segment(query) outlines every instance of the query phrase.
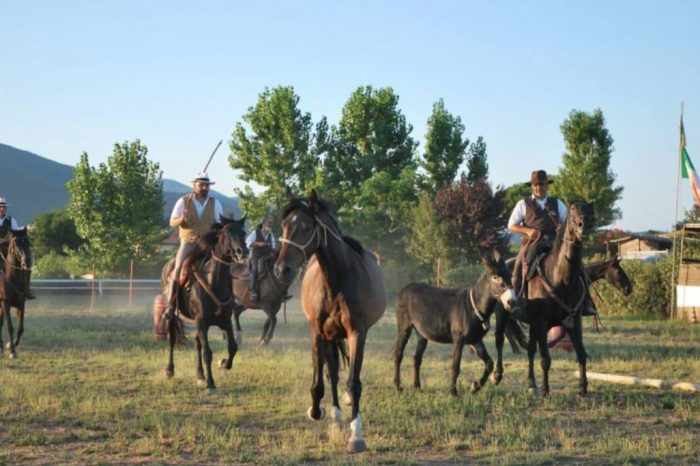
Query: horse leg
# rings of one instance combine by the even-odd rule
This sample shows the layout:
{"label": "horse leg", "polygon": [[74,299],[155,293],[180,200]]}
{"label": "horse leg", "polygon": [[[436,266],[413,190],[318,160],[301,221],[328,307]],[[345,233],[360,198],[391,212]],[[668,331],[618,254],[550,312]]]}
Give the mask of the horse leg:
{"label": "horse leg", "polygon": [[464,340],[461,338],[453,335],[453,347],[452,356],[451,377],[450,394],[455,397],[458,395],[456,386],[458,377],[460,372],[461,365],[461,361],[462,353],[464,345]]}
{"label": "horse leg", "polygon": [[489,376],[492,372],[494,367],[493,361],[489,355],[485,346],[482,340],[472,346],[475,346],[477,356],[484,362],[484,371],[480,380],[472,382],[471,390],[473,394],[474,393],[481,389],[487,381]]}
{"label": "horse leg", "polygon": [[197,379],[198,384],[205,384],[206,380],[204,373],[202,358],[202,354],[203,346],[202,342],[200,338],[199,331],[195,336],[196,351]]}
{"label": "horse leg", "polygon": [[534,357],[536,353],[537,347],[537,334],[538,324],[534,321],[530,326],[528,348],[528,388],[531,393],[536,394],[537,392],[537,388],[535,376],[534,371]]}
{"label": "horse leg", "polygon": [[328,368],[329,377],[331,385],[332,404],[331,419],[336,426],[342,427],[344,423],[338,395],[339,369],[340,360],[338,342],[336,341],[330,344],[326,343],[326,348]]}
{"label": "horse leg", "polygon": [[579,396],[586,396],[588,383],[587,380],[587,370],[586,366],[587,362],[587,357],[582,337],[582,327],[581,316],[579,313],[575,320],[573,331],[566,330],[570,333],[571,338],[576,354],[579,367]]}
{"label": "horse leg", "polygon": [[266,335],[266,341],[265,345],[269,343],[273,337],[277,322],[276,314],[273,312],[269,315],[268,319],[270,320],[270,325]]}
{"label": "horse leg", "polygon": [[17,319],[18,325],[14,345],[16,348],[19,344],[20,339],[23,334],[24,330],[24,317],[25,311],[23,306],[17,308]]}
{"label": "horse leg", "polygon": [[312,399],[312,405],[307,412],[308,416],[313,420],[322,420],[325,416],[325,410],[319,405],[324,395],[324,390],[323,371],[325,351],[323,337],[314,333],[312,329],[312,351],[313,373],[312,385],[310,390]]}
{"label": "horse leg", "polygon": [[238,345],[242,345],[242,331],[239,319],[241,314],[245,308],[242,306],[234,304],[233,316],[235,324],[235,329],[234,336],[236,341]]}
{"label": "horse leg", "polygon": [[549,370],[551,366],[551,359],[547,342],[547,327],[543,325],[538,333],[538,339],[537,341],[541,357],[541,368],[543,372],[542,376],[543,378],[543,396],[548,396],[549,392]]}
{"label": "horse leg", "polygon": [[[216,388],[213,377],[211,368],[213,356],[208,340],[208,326],[203,317],[196,320],[197,330],[197,336],[200,342],[201,348],[197,348],[199,350],[203,349],[204,357],[204,361],[206,365],[206,384],[208,392],[213,392]],[[201,365],[201,358],[198,359]],[[201,369],[201,367],[197,369]]]}
{"label": "horse leg", "polygon": [[3,314],[6,321],[8,336],[7,348],[9,351],[9,358],[14,360],[17,356],[14,345],[14,331],[11,318],[11,308],[8,302],[3,300]]}
{"label": "horse leg", "polygon": [[410,324],[402,328],[401,324],[398,324],[398,329],[394,352],[394,384],[399,391],[402,390],[400,383],[400,368],[406,344],[410,338],[413,328]]}
{"label": "horse leg", "polygon": [[504,338],[506,319],[507,318],[504,314],[504,310],[500,304],[496,304],[496,310],[495,343],[497,354],[497,360],[495,370],[491,376],[492,384],[497,385],[502,381],[504,369],[503,368],[503,355],[502,357],[504,342]]}
{"label": "horse leg", "polygon": [[222,359],[220,363],[220,367],[229,370],[232,368],[232,363],[235,355],[237,351],[238,347],[233,334],[233,326],[232,322],[230,318],[223,318],[224,330],[226,335],[228,346],[228,358]]}
{"label": "horse leg", "polygon": [[351,433],[347,448],[348,452],[355,453],[365,451],[367,447],[362,434],[362,424],[360,412],[360,401],[362,390],[360,375],[363,360],[366,335],[364,329],[360,330],[356,330],[348,336],[350,359],[350,369],[347,387],[352,397],[352,411],[350,427]]}
{"label": "horse leg", "polygon": [[177,318],[172,318],[166,321],[168,326],[169,348],[169,355],[168,364],[166,368],[165,373],[167,378],[172,378],[174,375],[174,348],[176,344],[177,337],[176,332]]}
{"label": "horse leg", "polygon": [[420,367],[422,363],[423,354],[427,346],[428,340],[424,337],[417,331],[416,333],[418,339],[414,356],[414,388],[419,389],[421,388],[420,375]]}

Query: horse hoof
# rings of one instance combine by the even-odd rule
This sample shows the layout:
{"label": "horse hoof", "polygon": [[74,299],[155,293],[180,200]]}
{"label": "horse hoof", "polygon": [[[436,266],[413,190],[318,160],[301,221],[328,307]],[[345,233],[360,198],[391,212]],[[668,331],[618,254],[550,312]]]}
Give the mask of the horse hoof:
{"label": "horse hoof", "polygon": [[476,393],[477,392],[482,388],[479,382],[477,381],[473,381],[470,388],[472,393]]}
{"label": "horse hoof", "polygon": [[17,357],[17,356],[16,352],[12,351],[14,352],[9,353],[9,359],[16,359]]}
{"label": "horse hoof", "polygon": [[200,386],[205,386],[206,384],[206,380],[202,378],[203,379],[197,379],[197,385]]}
{"label": "horse hoof", "polygon": [[216,387],[207,387],[206,392],[208,393],[206,394],[212,395],[216,393]]}
{"label": "horse hoof", "polygon": [[538,388],[536,387],[532,387],[528,389],[528,391],[531,395],[535,395],[535,396],[539,395],[540,392]]}
{"label": "horse hoof", "polygon": [[312,420],[317,421],[321,420],[325,418],[326,412],[324,408],[322,407],[319,408],[320,414],[318,418],[314,418],[312,414],[313,410],[313,407],[310,407],[307,412],[308,417]]}
{"label": "horse hoof", "polygon": [[174,377],[174,370],[168,369],[166,369],[165,372],[165,376],[169,379]]}
{"label": "horse hoof", "polygon": [[5,346],[6,348],[6,349],[10,350],[11,349],[11,345],[10,342],[7,342]]}
{"label": "horse hoof", "polygon": [[352,404],[352,398],[350,394],[346,391],[347,392],[344,392],[342,399],[343,403],[347,406],[351,406]]}
{"label": "horse hoof", "polygon": [[225,358],[224,358],[220,360],[219,365],[220,368],[226,368],[227,359]]}
{"label": "horse hoof", "polygon": [[358,440],[351,440],[348,442],[347,449],[348,453],[358,453],[366,451],[367,447],[366,442],[362,439]]}
{"label": "horse hoof", "polygon": [[502,375],[500,374],[493,373],[490,377],[490,379],[494,385],[499,385],[502,380]]}

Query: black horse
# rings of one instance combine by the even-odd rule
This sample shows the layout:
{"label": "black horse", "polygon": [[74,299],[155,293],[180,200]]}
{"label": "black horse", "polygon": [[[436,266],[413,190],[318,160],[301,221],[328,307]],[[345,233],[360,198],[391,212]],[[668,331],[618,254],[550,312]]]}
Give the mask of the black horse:
{"label": "black horse", "polygon": [[[187,319],[194,320],[196,331],[197,365],[198,382],[206,382],[207,390],[212,391],[216,388],[211,372],[212,353],[208,340],[208,328],[214,324],[226,332],[228,347],[228,358],[221,361],[221,368],[231,369],[234,356],[237,351],[231,320],[234,298],[232,287],[231,266],[235,263],[244,262],[248,252],[245,242],[244,220],[233,220],[222,217],[222,225],[216,224],[212,230],[198,241],[196,250],[191,256],[188,268],[189,285],[178,287],[178,313]],[[165,322],[169,337],[169,359],[165,375],[171,378],[174,374],[173,352],[176,342],[185,334],[180,318],[174,316]],[[167,288],[168,278],[174,268],[174,258],[164,266],[161,276],[161,285],[164,292]],[[207,370],[205,379],[202,363],[202,348]]]}
{"label": "black horse", "polygon": [[263,329],[260,343],[264,345],[268,344],[273,336],[277,320],[276,316],[282,305],[289,297],[287,292],[291,282],[285,282],[275,276],[273,269],[278,253],[274,253],[260,259],[262,265],[258,268],[260,277],[258,279],[259,299],[255,301],[250,300],[249,269],[245,264],[237,264],[233,269],[233,288],[237,303],[234,307],[233,315],[239,344],[241,337],[241,328],[239,319],[242,312],[248,309],[260,309],[264,311],[267,317]]}
{"label": "black horse", "polygon": [[[26,227],[19,230],[12,230],[8,231],[9,241],[6,253],[0,250],[4,264],[2,270],[2,280],[0,280],[0,310],[2,314],[0,321],[0,352],[3,348],[2,339],[2,326],[4,321],[7,325],[8,337],[7,348],[11,359],[16,358],[16,349],[24,330],[24,323],[25,303],[29,289],[29,282],[32,264],[30,245]],[[18,326],[15,338],[11,317],[11,307],[17,308]]]}
{"label": "black horse", "polygon": [[486,269],[472,289],[444,289],[422,283],[411,283],[400,291],[396,300],[397,335],[394,353],[394,385],[400,390],[400,368],[405,347],[414,328],[416,330],[418,341],[414,358],[414,388],[420,388],[420,368],[428,340],[440,343],[453,343],[450,394],[457,396],[456,384],[460,369],[462,351],[465,344],[471,345],[480,359],[484,362],[484,371],[480,380],[471,382],[471,391],[476,392],[485,384],[494,366],[482,340],[489,329],[489,320],[499,299],[508,310],[515,301],[515,295],[511,283],[511,273],[507,270],[500,254],[496,252],[493,258],[485,255],[481,257]]}
{"label": "black horse", "polygon": [[[588,282],[592,283],[604,278],[612,285],[626,296],[632,293],[632,283],[619,262],[621,258],[617,257],[613,260],[590,263],[585,266],[585,272]],[[497,352],[497,360],[496,367],[492,375],[492,382],[498,385],[501,381],[503,376],[502,351],[504,343],[504,333],[506,337],[511,333],[521,334],[522,332],[517,321],[510,320],[500,304],[497,304],[496,315],[495,341]],[[512,258],[506,261],[506,266],[511,272],[516,259]],[[556,340],[549,341],[547,346],[552,347],[567,333],[562,332],[561,337]],[[523,348],[527,349],[527,341],[523,344],[522,340],[516,340]],[[514,340],[509,338],[513,346]]]}
{"label": "black horse", "polygon": [[534,373],[534,356],[539,346],[543,376],[543,395],[549,395],[549,371],[551,360],[547,343],[547,333],[550,328],[559,325],[564,325],[571,336],[579,366],[579,393],[582,397],[587,393],[586,360],[586,352],[583,344],[581,314],[586,298],[586,278],[583,271],[582,256],[583,241],[593,226],[593,206],[585,202],[578,201],[570,203],[566,223],[560,227],[552,249],[537,267],[538,273],[527,283],[527,304],[525,309],[526,319],[530,325],[528,352],[528,386],[534,393],[537,389]]}

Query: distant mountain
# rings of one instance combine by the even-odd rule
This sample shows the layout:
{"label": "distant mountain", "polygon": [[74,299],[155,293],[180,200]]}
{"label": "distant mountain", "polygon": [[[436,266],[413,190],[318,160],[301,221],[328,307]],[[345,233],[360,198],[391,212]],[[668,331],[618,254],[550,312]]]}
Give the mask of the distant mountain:
{"label": "distant mountain", "polygon": [[[73,167],[59,163],[33,153],[0,143],[0,163],[2,178],[0,182],[0,196],[7,198],[10,205],[8,211],[21,225],[30,223],[37,215],[64,208],[68,202],[69,194],[65,185],[73,176]],[[174,180],[164,179],[164,217],[168,217],[174,204],[180,196],[191,191],[191,187]],[[238,198],[225,196],[212,190],[212,194],[222,203],[225,214],[233,213],[237,219],[242,215],[238,205]]]}

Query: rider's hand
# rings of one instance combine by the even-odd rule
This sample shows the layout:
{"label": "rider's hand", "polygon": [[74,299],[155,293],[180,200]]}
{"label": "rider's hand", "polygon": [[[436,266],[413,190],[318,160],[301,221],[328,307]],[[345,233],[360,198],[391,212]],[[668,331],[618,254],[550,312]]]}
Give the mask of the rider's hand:
{"label": "rider's hand", "polygon": [[540,239],[541,233],[540,231],[536,229],[532,229],[530,233],[529,234],[529,239],[531,242],[535,242]]}

